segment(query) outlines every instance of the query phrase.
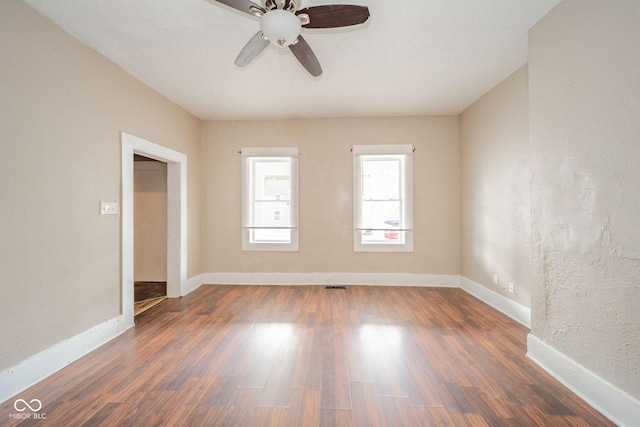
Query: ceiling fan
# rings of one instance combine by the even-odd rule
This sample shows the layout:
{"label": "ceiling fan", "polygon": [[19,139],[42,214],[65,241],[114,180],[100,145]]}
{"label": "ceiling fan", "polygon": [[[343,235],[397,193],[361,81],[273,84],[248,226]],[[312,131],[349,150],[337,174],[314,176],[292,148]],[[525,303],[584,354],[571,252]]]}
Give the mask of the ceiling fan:
{"label": "ceiling fan", "polygon": [[299,34],[302,28],[316,29],[344,27],[361,24],[367,21],[370,15],[367,6],[347,5],[342,4],[313,6],[300,9],[300,0],[261,0],[262,6],[248,0],[209,0],[208,1],[221,3],[243,12],[260,18],[260,30],[243,48],[235,61],[236,65],[242,67],[247,65],[254,59],[271,43],[282,48],[288,47],[293,54],[308,72],[315,77],[322,75],[322,69],[314,53],[304,38]]}

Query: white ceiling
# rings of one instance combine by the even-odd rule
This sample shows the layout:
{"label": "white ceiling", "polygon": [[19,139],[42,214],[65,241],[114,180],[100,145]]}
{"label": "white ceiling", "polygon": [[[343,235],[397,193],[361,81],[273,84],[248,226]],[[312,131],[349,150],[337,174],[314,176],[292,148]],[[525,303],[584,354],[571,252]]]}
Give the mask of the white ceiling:
{"label": "white ceiling", "polygon": [[215,2],[199,0],[24,0],[76,38],[97,51],[137,78],[202,119],[251,119],[421,115],[456,115],[527,62],[527,31],[561,0],[302,0],[302,7],[338,3],[367,5],[372,18],[365,24],[347,29],[323,30],[303,30],[303,34],[321,63],[324,73],[318,78],[310,77],[287,48],[283,50],[270,45],[255,61],[245,68],[235,67],[234,60],[247,41],[259,30],[259,19]]}

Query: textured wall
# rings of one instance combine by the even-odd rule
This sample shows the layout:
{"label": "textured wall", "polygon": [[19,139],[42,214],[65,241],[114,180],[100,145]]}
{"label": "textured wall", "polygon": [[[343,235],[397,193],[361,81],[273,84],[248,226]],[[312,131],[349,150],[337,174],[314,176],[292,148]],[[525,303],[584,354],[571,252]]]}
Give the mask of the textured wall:
{"label": "textured wall", "polygon": [[99,215],[99,201],[120,201],[121,130],[187,154],[189,189],[189,276],[200,274],[199,225],[199,177],[200,121],[144,85],[71,37],[18,0],[2,0],[0,4],[0,204],[0,370],[6,369],[60,341],[76,335],[118,315],[120,311],[120,217]]}
{"label": "textured wall", "polygon": [[[302,273],[349,272],[439,274],[459,274],[459,162],[457,117],[426,118],[319,119],[315,120],[208,122],[203,129],[203,196],[204,218],[203,264],[205,272],[261,272]],[[413,144],[416,149],[414,156],[414,253],[353,253],[353,183],[351,146],[359,144],[391,144]],[[237,152],[244,146],[299,146],[300,251],[292,253],[241,252],[241,220],[240,156]]]}
{"label": "textured wall", "polygon": [[[480,99],[459,116],[461,164],[461,236],[462,240],[461,275],[530,308],[531,290],[530,208],[530,184],[528,120],[528,74],[525,66]],[[508,293],[508,282],[514,283],[516,293]],[[499,275],[499,286],[493,284],[493,274]]]}
{"label": "textured wall", "polygon": [[565,0],[537,24],[530,33],[530,118],[533,182],[532,189],[532,239],[534,259],[533,335],[573,359],[604,379],[640,399],[640,71],[640,4],[635,0]]}

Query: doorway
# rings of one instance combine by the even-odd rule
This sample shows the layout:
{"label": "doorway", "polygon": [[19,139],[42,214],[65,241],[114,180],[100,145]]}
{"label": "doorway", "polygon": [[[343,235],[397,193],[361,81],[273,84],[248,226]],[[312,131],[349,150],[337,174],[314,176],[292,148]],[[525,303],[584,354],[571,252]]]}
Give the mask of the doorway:
{"label": "doorway", "polygon": [[134,153],[134,317],[163,301],[167,295],[167,163]]}
{"label": "doorway", "polygon": [[179,152],[123,132],[121,136],[122,148],[122,183],[121,220],[122,243],[121,316],[120,330],[123,331],[134,326],[134,163],[133,159],[135,153],[167,164],[167,264],[166,268],[167,294],[169,298],[182,296],[187,283],[187,159],[185,154]]}

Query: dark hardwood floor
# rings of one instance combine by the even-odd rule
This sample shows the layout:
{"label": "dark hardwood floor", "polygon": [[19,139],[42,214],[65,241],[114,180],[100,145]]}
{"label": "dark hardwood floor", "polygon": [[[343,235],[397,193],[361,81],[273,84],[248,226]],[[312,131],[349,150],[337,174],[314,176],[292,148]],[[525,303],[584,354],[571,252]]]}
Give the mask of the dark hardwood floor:
{"label": "dark hardwood floor", "polygon": [[167,300],[136,317],[136,327],[15,398],[40,399],[45,420],[11,420],[14,398],[0,406],[0,425],[103,426],[546,426],[610,426],[614,425],[525,357],[527,329],[458,289],[370,287],[348,286],[346,290],[327,290],[322,286],[276,287],[252,286],[204,286],[183,298]]}
{"label": "dark hardwood floor", "polygon": [[167,282],[144,282],[140,281],[134,283],[134,302],[140,302],[145,300],[152,299],[168,295],[167,294]]}
{"label": "dark hardwood floor", "polygon": [[134,283],[134,316],[136,316],[165,300],[167,293],[167,282],[146,282],[140,281]]}

